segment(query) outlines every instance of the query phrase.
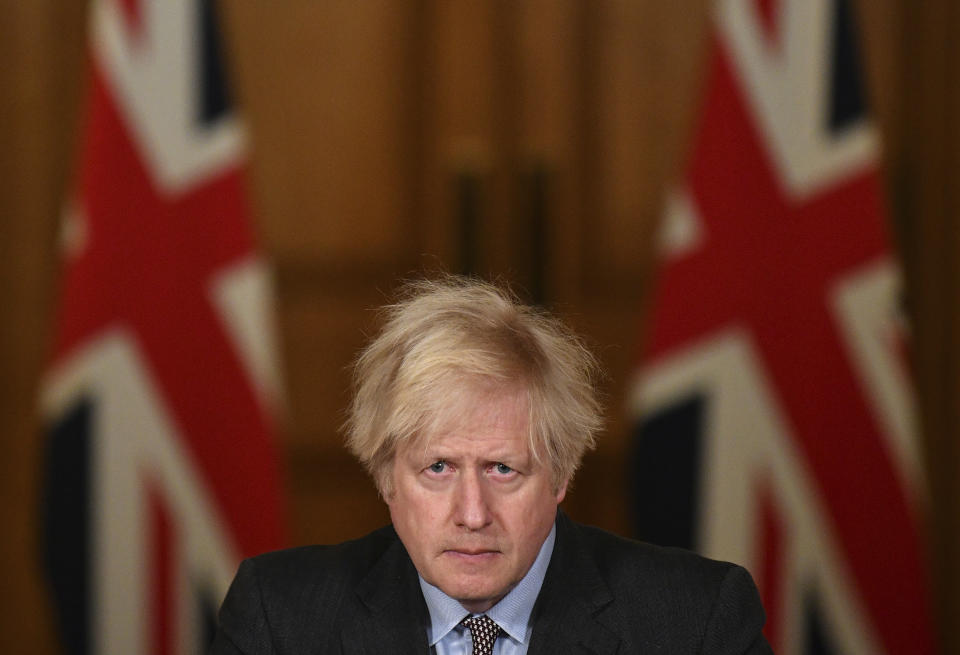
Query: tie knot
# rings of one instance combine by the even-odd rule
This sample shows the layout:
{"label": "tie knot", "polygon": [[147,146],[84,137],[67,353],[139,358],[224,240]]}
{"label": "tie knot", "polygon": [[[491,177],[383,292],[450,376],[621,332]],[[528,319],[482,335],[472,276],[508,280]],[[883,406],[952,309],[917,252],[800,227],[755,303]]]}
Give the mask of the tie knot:
{"label": "tie knot", "polygon": [[473,646],[473,655],[492,655],[494,643],[501,631],[500,626],[486,615],[482,615],[475,617],[467,617],[460,624],[470,630]]}

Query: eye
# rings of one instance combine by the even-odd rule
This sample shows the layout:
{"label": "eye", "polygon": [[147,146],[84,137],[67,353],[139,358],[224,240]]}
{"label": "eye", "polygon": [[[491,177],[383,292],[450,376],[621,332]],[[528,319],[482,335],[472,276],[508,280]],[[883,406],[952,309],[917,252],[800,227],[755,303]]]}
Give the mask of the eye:
{"label": "eye", "polygon": [[502,463],[497,462],[494,467],[494,468],[497,473],[501,475],[508,475],[513,472],[512,468]]}
{"label": "eye", "polygon": [[428,470],[433,473],[443,473],[447,466],[445,461],[441,460],[435,462],[428,467]]}

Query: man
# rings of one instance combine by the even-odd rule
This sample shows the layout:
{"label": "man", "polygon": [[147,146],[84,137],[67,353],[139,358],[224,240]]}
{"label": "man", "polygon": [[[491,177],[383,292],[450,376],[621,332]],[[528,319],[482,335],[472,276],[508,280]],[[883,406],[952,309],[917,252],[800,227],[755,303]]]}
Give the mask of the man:
{"label": "man", "polygon": [[221,610],[213,654],[367,653],[527,655],[566,653],[770,653],[761,632],[764,616],[754,585],[743,568],[704,559],[688,552],[638,543],[574,523],[557,509],[586,449],[592,447],[602,419],[595,391],[596,361],[561,322],[516,300],[493,285],[454,277],[408,285],[399,303],[386,307],[385,328],[360,356],[355,369],[355,393],[347,426],[347,443],[372,476],[389,508],[393,524],[355,541],[333,546],[313,546],[264,555],[242,563]]}

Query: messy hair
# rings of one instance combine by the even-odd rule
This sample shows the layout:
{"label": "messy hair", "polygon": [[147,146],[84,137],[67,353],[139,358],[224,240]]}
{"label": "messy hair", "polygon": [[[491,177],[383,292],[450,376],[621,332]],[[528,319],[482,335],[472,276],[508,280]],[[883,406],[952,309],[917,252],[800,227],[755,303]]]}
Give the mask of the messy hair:
{"label": "messy hair", "polygon": [[593,448],[602,423],[601,408],[596,389],[600,366],[580,338],[558,319],[537,308],[522,304],[508,289],[468,277],[448,275],[438,279],[412,281],[401,287],[397,302],[383,307],[383,328],[360,354],[353,368],[354,393],[345,427],[347,446],[371,475],[384,498],[391,494],[391,465],[399,444],[428,436],[445,409],[459,390],[485,388],[519,389],[526,394],[528,444],[534,459],[550,467],[556,488],[571,479],[587,449]]}

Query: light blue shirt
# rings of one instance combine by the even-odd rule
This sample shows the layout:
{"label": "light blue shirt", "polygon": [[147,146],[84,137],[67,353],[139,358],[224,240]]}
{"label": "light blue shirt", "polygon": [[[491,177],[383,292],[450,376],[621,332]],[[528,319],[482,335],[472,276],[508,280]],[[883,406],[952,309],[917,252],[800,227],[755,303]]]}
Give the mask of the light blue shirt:
{"label": "light blue shirt", "polygon": [[[495,605],[484,613],[501,627],[502,631],[494,646],[493,655],[526,655],[532,631],[529,619],[542,585],[555,543],[556,529],[555,524],[541,547],[537,556],[529,570],[519,583]],[[431,624],[427,630],[428,641],[436,655],[472,655],[472,645],[469,630],[459,626],[460,621],[470,615],[460,603],[420,577],[419,582],[430,614]]]}

